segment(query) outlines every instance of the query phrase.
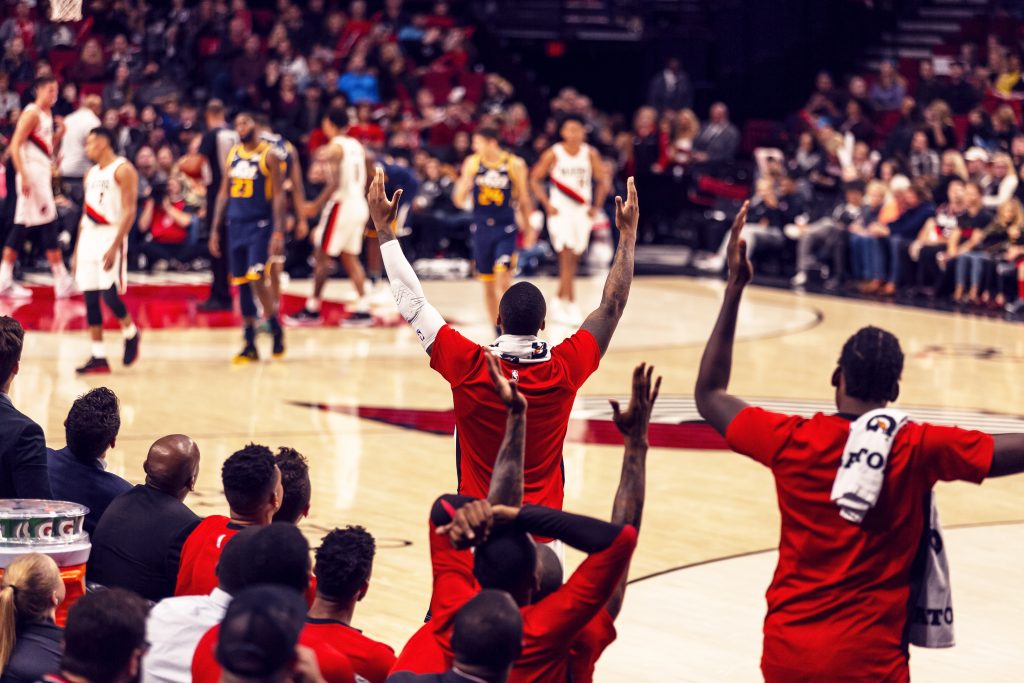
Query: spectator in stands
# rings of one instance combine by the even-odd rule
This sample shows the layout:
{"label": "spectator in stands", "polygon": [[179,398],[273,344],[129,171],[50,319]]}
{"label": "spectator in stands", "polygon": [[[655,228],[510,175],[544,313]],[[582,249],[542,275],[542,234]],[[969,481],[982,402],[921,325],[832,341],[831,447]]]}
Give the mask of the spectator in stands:
{"label": "spectator in stands", "polygon": [[968,125],[965,137],[965,147],[978,147],[984,150],[994,148],[997,144],[991,118],[987,112],[981,107],[975,107],[967,114]]}
{"label": "spectator in stands", "polygon": [[106,470],[105,454],[114,447],[121,423],[118,399],[112,391],[104,387],[92,390],[75,400],[64,422],[67,447],[59,450],[48,449],[48,465],[50,484],[55,499],[75,502],[90,508],[84,523],[85,530],[92,535],[100,519],[112,500],[133,487],[126,480]]}
{"label": "spectator in stands", "polygon": [[910,151],[914,133],[920,129],[922,121],[922,116],[915,100],[909,96],[905,96],[902,101],[900,107],[900,118],[887,137],[882,152],[883,157],[888,159],[893,158],[905,163]]}
{"label": "spectator in stands", "polygon": [[203,246],[193,241],[193,226],[198,217],[188,211],[183,189],[182,175],[176,173],[169,178],[165,189],[159,187],[154,191],[146,208],[139,216],[137,226],[142,242],[139,249],[145,260],[146,272],[169,270],[187,270],[191,261],[207,254]]}
{"label": "spectator in stands", "polygon": [[851,223],[849,228],[853,275],[858,284],[858,289],[863,293],[874,293],[881,287],[884,274],[883,256],[877,235],[881,228],[878,219],[886,198],[886,185],[881,181],[876,180],[868,183],[865,193],[865,205],[859,218]]}
{"label": "spectator in stands", "polygon": [[[962,255],[970,251],[971,246],[979,241],[984,230],[993,221],[993,214],[984,208],[982,187],[976,181],[968,181],[965,186],[964,193],[964,209],[957,218],[957,229],[950,238],[946,254],[946,262],[955,264],[951,270],[955,273],[958,266],[954,262]],[[961,291],[960,298],[964,297]]]}
{"label": "spectator in stands", "polygon": [[0,498],[29,498],[52,499],[51,490],[48,478],[46,452],[43,432],[40,426],[15,408],[9,396],[12,383],[19,372],[24,340],[24,330],[18,321],[8,316],[0,316]]}
{"label": "spectator in stands", "polygon": [[[800,227],[797,248],[797,273],[790,282],[795,287],[802,287],[808,282],[808,275],[811,270],[818,270],[826,281],[831,275],[831,281],[827,284],[830,289],[835,289],[841,284],[845,276],[845,271],[847,236],[850,226],[861,217],[863,210],[865,186],[860,180],[845,184],[843,200],[836,204],[830,215]],[[820,254],[826,254],[834,271],[829,271],[819,258]]]}
{"label": "spectator in stands", "polygon": [[109,108],[117,108],[132,100],[134,96],[134,87],[130,80],[131,74],[128,64],[120,63],[115,68],[113,81],[104,86],[102,94],[103,106]]}
{"label": "spectator in stands", "polygon": [[940,99],[934,99],[926,108],[924,114],[924,121],[930,147],[938,151],[956,149],[958,145],[951,111],[948,104]]}
{"label": "spectator in stands", "polygon": [[938,154],[929,147],[929,140],[927,134],[923,131],[918,131],[913,134],[908,162],[908,168],[912,179],[922,178],[930,182],[935,180],[939,177],[940,169],[940,160]]}
{"label": "spectator in stands", "polygon": [[890,255],[889,264],[889,277],[879,292],[884,296],[892,296],[903,283],[903,275],[910,245],[918,236],[928,219],[934,217],[935,209],[931,194],[925,183],[919,180],[897,194],[897,202],[901,212],[895,220],[885,224],[884,236],[888,237]]}
{"label": "spectator in stands", "polygon": [[988,172],[989,160],[989,154],[983,149],[979,147],[972,147],[965,152],[964,158],[968,179],[976,183],[983,189],[991,183],[991,177]]}
{"label": "spectator in stands", "polygon": [[948,245],[958,226],[959,215],[967,208],[964,196],[965,183],[961,178],[953,177],[947,184],[945,191],[948,198],[938,206],[934,217],[926,222],[918,236],[908,249],[911,259],[917,262],[917,283],[919,291],[927,297],[933,297],[940,284],[947,260]]}
{"label": "spectator in stands", "polygon": [[1017,174],[1014,169],[1012,159],[1007,153],[997,153],[992,157],[990,182],[984,188],[984,197],[983,202],[986,208],[993,210],[1004,205],[1015,196],[1019,183]]}
{"label": "spectator in stands", "polygon": [[894,62],[886,60],[881,63],[877,81],[870,87],[869,96],[875,111],[895,111],[900,109],[906,93],[906,88],[904,80],[897,71]]}
{"label": "spectator in stands", "polygon": [[82,47],[79,58],[67,71],[66,76],[70,81],[77,83],[101,83],[106,79],[108,72],[108,65],[99,41],[95,37],[86,40]]}
{"label": "spectator in stands", "polygon": [[968,177],[967,169],[962,155],[957,150],[946,150],[941,156],[939,177],[934,193],[937,204],[945,203],[948,199],[948,184],[954,180],[966,181]]}
{"label": "spectator in stands", "polygon": [[1017,133],[1019,129],[1017,123],[1016,115],[1012,107],[1004,103],[997,108],[992,117],[992,132],[994,137],[993,141],[998,150],[1008,152],[1013,138]]}
{"label": "spectator in stands", "polygon": [[1021,59],[1020,55],[1014,52],[1009,54],[1003,62],[1002,67],[996,74],[994,85],[994,89],[999,95],[1006,96],[1017,95],[1024,90],[1024,83],[1021,78]]}
{"label": "spectator in stands", "polygon": [[694,160],[700,162],[726,162],[734,160],[740,143],[740,131],[729,121],[729,112],[727,106],[721,102],[717,102],[711,105],[709,121],[704,126],[694,142]]}
{"label": "spectator in stands", "polygon": [[57,668],[60,662],[63,640],[63,630],[55,624],[56,609],[65,599],[66,589],[57,564],[47,555],[33,552],[19,555],[5,568],[0,588],[0,679],[7,683],[34,683]]}
{"label": "spectator in stands", "polygon": [[33,19],[31,12],[32,5],[24,0],[15,3],[7,3],[15,5],[13,15],[5,19],[0,26],[0,42],[7,43],[16,38],[21,40],[28,49],[34,52],[37,46],[35,41],[39,31],[39,23]]}
{"label": "spectator in stands", "polygon": [[354,103],[365,102],[375,105],[379,103],[379,85],[377,77],[367,66],[365,57],[360,54],[355,54],[349,59],[346,70],[338,80],[338,89],[348,97],[349,101]]}
{"label": "spectator in stands", "polygon": [[283,496],[281,506],[273,517],[273,521],[280,521],[296,524],[309,515],[311,494],[311,486],[308,463],[305,457],[293,448],[281,447],[275,457],[275,461],[281,473]]}
{"label": "spectator in stands", "polygon": [[919,66],[918,77],[914,94],[915,100],[927,108],[933,101],[944,99],[946,91],[945,85],[939,80],[935,73],[934,64],[931,58],[920,59]]}
{"label": "spectator in stands", "polygon": [[664,69],[654,76],[651,80],[648,87],[647,104],[660,112],[670,110],[674,111],[691,108],[693,103],[693,95],[692,88],[688,74],[682,68],[681,61],[676,57],[670,57],[667,61]]}
{"label": "spectator in stands", "polygon": [[870,116],[874,114],[874,110],[869,95],[867,81],[861,76],[855,75],[850,77],[847,87],[847,98],[857,100],[860,104],[863,112]]}
{"label": "spectator in stands", "polygon": [[5,42],[5,48],[3,56],[0,60],[0,70],[7,74],[14,83],[26,83],[34,80],[34,65],[26,53],[24,40],[19,35]]}
{"label": "spectator in stands", "polygon": [[81,207],[84,200],[84,193],[82,182],[85,174],[93,164],[85,154],[85,140],[91,130],[101,126],[99,115],[102,110],[102,101],[98,95],[92,94],[82,98],[81,107],[64,119],[64,133],[61,144],[60,174],[63,193]]}
{"label": "spectator in stands", "polygon": [[661,156],[661,140],[660,133],[657,127],[657,113],[653,107],[641,107],[635,114],[633,124],[633,135],[631,159],[633,172],[639,174],[646,174],[655,170],[658,160]]}
{"label": "spectator in stands", "polygon": [[0,120],[6,122],[10,120],[13,112],[20,111],[21,107],[20,99],[17,93],[10,88],[10,79],[7,73],[0,71]]}
{"label": "spectator in stands", "polygon": [[[997,265],[997,274],[1001,286],[1006,284],[1006,276],[1009,276],[1009,281],[1016,284],[1016,288],[1010,287],[1008,297],[1004,288],[1000,293],[1001,300],[1005,305],[1005,310],[1011,313],[1019,314],[1024,307],[1024,227],[1019,226],[1015,229],[1011,229],[1008,234],[1008,244],[1005,250],[999,256],[1000,261]],[[1015,297],[1017,299],[1008,304],[1006,301]]]}
{"label": "spectator in stands", "polygon": [[64,637],[65,644],[58,675],[43,677],[44,683],[129,683],[138,679],[141,668],[141,660],[146,648],[145,622],[149,607],[141,597],[125,590],[112,589],[88,594],[78,600],[69,610]]}
{"label": "spectator in stands", "polygon": [[959,61],[955,61],[950,64],[949,71],[949,79],[944,98],[955,115],[965,115],[977,105],[981,98],[979,92],[965,79],[965,69],[963,63]]}
{"label": "spectator in stands", "polygon": [[109,587],[122,587],[133,591],[151,601],[157,601],[173,595],[180,559],[182,544],[201,520],[182,501],[194,489],[199,469],[200,453],[195,441],[184,435],[170,435],[157,440],[151,447],[143,467],[147,481],[115,499],[101,518],[92,539],[92,549],[87,568],[87,575],[90,582]]}
{"label": "spectator in stands", "polygon": [[953,297],[955,302],[973,304],[990,302],[992,289],[988,284],[994,271],[994,263],[997,257],[1010,246],[1010,232],[1019,235],[1024,222],[1021,205],[1016,199],[1010,199],[999,207],[991,223],[982,230],[974,230],[968,239],[958,244],[956,263],[956,286]]}
{"label": "spectator in stands", "polygon": [[875,178],[878,159],[878,152],[872,152],[868,143],[862,141],[854,143],[852,153],[848,158],[840,155],[841,167],[841,177],[843,181],[848,182],[859,180],[865,184]]}
{"label": "spectator in stands", "polygon": [[871,142],[875,136],[875,128],[868,118],[864,114],[861,103],[857,100],[852,98],[847,101],[845,109],[845,117],[837,129],[841,133],[851,133],[857,141]]}

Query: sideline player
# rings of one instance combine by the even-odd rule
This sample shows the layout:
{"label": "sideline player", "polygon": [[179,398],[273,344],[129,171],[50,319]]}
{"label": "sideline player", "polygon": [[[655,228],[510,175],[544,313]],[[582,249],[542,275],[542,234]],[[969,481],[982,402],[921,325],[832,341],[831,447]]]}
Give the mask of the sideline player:
{"label": "sideline player", "polygon": [[317,151],[318,158],[335,166],[337,174],[330,174],[328,182],[318,198],[309,204],[309,213],[323,212],[313,235],[316,249],[313,293],[301,311],[290,317],[291,321],[300,324],[316,323],[319,319],[323,290],[329,276],[333,258],[339,258],[355,289],[358,297],[354,313],[342,322],[347,326],[368,326],[373,324],[364,270],[360,262],[364,234],[369,216],[366,197],[367,170],[365,149],[361,143],[347,134],[348,116],[344,108],[336,107],[329,110],[324,117],[321,125],[331,142]]}
{"label": "sideline player", "polygon": [[282,358],[285,351],[283,330],[278,314],[277,302],[271,294],[265,272],[272,240],[282,241],[285,222],[285,200],[282,184],[281,166],[272,158],[269,144],[259,141],[253,114],[241,113],[236,116],[235,127],[241,142],[232,148],[228,155],[225,174],[217,196],[209,244],[212,256],[220,257],[220,233],[223,219],[226,213],[232,284],[239,285],[240,308],[244,319],[244,348],[233,360],[237,365],[260,360],[255,344],[258,314],[255,299],[260,301],[273,338],[273,357]]}
{"label": "sideline player", "polygon": [[140,335],[120,296],[126,290],[126,238],[134,223],[137,209],[138,173],[127,159],[115,154],[113,135],[107,128],[97,127],[86,136],[85,149],[87,157],[96,164],[87,171],[83,181],[84,193],[83,213],[72,265],[76,283],[84,295],[92,349],[91,356],[85,365],[75,371],[80,374],[109,373],[110,369],[103,344],[101,297],[120,323],[124,339],[123,365],[128,367],[138,358]]}
{"label": "sideline player", "polygon": [[517,211],[520,225],[528,226],[528,216],[533,212],[527,181],[526,163],[520,158],[502,149],[499,143],[499,134],[496,128],[486,126],[477,129],[472,136],[473,153],[464,161],[461,174],[453,193],[453,203],[462,208],[472,196],[474,222],[472,226],[474,250],[477,275],[484,285],[484,293],[489,322],[493,322],[498,317],[498,298],[510,287],[515,267],[516,240],[518,235]]}
{"label": "sideline player", "polygon": [[74,280],[66,269],[58,240],[58,219],[53,192],[54,128],[52,109],[58,97],[58,85],[54,76],[42,76],[35,81],[35,101],[26,107],[18,119],[10,144],[11,157],[16,173],[17,198],[14,223],[5,245],[0,266],[0,296],[15,298],[31,298],[30,290],[14,282],[13,277],[14,264],[25,240],[26,229],[41,228],[42,242],[53,274],[55,298],[68,298],[74,294]]}
{"label": "sideline player", "polygon": [[[582,318],[575,301],[574,282],[580,257],[587,250],[595,219],[607,196],[609,186],[603,163],[596,149],[586,143],[586,127],[580,115],[570,114],[564,117],[560,130],[562,141],[553,145],[541,155],[530,174],[530,184],[534,194],[547,215],[547,227],[552,246],[559,255],[559,287],[557,296],[552,302],[552,319],[579,325]],[[545,197],[544,184],[546,179],[550,185],[550,193]]]}
{"label": "sideline player", "polygon": [[[959,480],[981,483],[985,478],[1024,473],[1024,434],[997,435],[901,420],[886,407],[898,398],[904,357],[896,336],[875,327],[864,327],[846,341],[831,378],[838,413],[804,418],[768,412],[728,393],[736,325],[743,291],[754,275],[740,234],[746,220],[747,203],[736,217],[727,241],[728,279],[719,317],[704,352],[695,389],[697,410],[734,450],[772,469],[782,517],[778,565],[768,590],[761,669],[767,682],[860,680],[869,681],[909,681],[907,627],[920,623],[926,629],[932,620],[910,620],[917,602],[911,583],[919,548],[927,551],[933,547],[930,521],[931,491],[936,482]],[[862,505],[860,521],[849,521],[849,509],[841,516],[833,489],[841,485],[839,474],[854,465],[854,458],[844,459],[849,440],[868,438],[871,433],[889,445],[875,504]],[[858,491],[866,496],[875,482],[861,480]],[[885,447],[872,439],[872,457]]]}
{"label": "sideline player", "polygon": [[589,315],[578,332],[552,348],[537,336],[544,325],[546,306],[541,290],[527,282],[517,283],[503,295],[495,321],[504,333],[488,348],[471,341],[449,326],[425,297],[422,286],[402,251],[393,229],[402,193],[399,189],[390,201],[386,197],[382,170],[378,169],[370,189],[371,212],[381,245],[383,260],[400,315],[412,326],[430,359],[430,365],[449,382],[452,390],[457,432],[457,466],[460,494],[482,498],[487,496],[495,458],[502,440],[506,420],[505,407],[495,395],[486,362],[487,354],[496,355],[517,380],[519,389],[529,403],[526,442],[525,502],[561,509],[563,497],[562,449],[575,394],[597,367],[610,342],[626,304],[633,275],[634,250],[639,212],[634,180],[628,179],[628,201],[617,198],[616,224],[622,235],[598,307]]}

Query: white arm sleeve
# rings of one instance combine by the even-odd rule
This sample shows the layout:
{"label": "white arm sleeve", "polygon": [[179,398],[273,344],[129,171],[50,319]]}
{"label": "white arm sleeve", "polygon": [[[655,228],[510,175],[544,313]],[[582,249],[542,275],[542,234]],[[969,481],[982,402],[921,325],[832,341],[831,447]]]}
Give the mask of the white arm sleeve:
{"label": "white arm sleeve", "polygon": [[446,323],[439,313],[427,300],[417,276],[402,251],[398,240],[391,240],[381,245],[381,255],[389,280],[395,302],[402,317],[412,326],[425,350],[429,350],[434,342],[438,332]]}

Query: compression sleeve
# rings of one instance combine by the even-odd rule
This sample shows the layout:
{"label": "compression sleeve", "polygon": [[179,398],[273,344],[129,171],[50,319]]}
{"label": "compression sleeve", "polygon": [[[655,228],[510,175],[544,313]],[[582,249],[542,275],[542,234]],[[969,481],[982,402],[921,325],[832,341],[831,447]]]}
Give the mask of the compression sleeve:
{"label": "compression sleeve", "polygon": [[623,529],[621,525],[611,523],[538,505],[524,505],[516,517],[516,528],[532,534],[557,539],[578,550],[591,554],[602,551],[609,547]]}
{"label": "compression sleeve", "polygon": [[403,318],[412,326],[424,349],[428,351],[433,344],[438,332],[446,323],[440,314],[427,300],[417,276],[403,253],[398,240],[391,240],[381,245],[381,255],[390,283],[393,295],[399,311]]}

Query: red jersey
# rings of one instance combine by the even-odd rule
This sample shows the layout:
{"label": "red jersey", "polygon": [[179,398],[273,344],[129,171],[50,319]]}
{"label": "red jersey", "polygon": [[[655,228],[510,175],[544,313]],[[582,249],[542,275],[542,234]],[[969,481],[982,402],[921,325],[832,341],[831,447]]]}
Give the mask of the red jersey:
{"label": "red jersey", "polygon": [[204,519],[192,532],[183,545],[181,553],[177,580],[174,596],[197,595],[207,595],[218,586],[216,570],[221,553],[228,540],[245,527],[231,523],[228,517],[220,515],[214,515]]}
{"label": "red jersey", "polygon": [[[317,637],[307,633],[308,629],[304,628],[299,637],[299,644],[308,647],[314,651],[324,679],[329,683],[355,683],[356,679],[352,666],[347,657],[323,642]],[[216,625],[204,634],[199,642],[192,660],[191,670],[193,683],[220,683],[222,669],[215,656],[216,645],[219,633],[219,625]]]}
{"label": "red jersey", "polygon": [[616,639],[617,635],[613,618],[606,609],[600,609],[597,614],[587,625],[572,644],[570,651],[570,670],[572,683],[592,683],[596,663],[607,647]]}
{"label": "red jersey", "polygon": [[925,499],[937,481],[961,480],[980,483],[990,471],[994,445],[991,437],[979,432],[914,423],[904,425],[894,440],[879,500],[860,525],[844,521],[830,495],[852,422],[843,416],[818,414],[809,419],[772,413],[756,407],[740,411],[725,434],[729,447],[773,469],[782,521],[778,565],[768,591],[762,666],[767,681],[840,680],[875,681],[908,681],[908,655],[903,635],[907,624],[911,569],[926,523]]}
{"label": "red jersey", "polygon": [[[563,501],[562,449],[571,412],[577,391],[600,364],[600,351],[596,341],[589,331],[581,330],[551,349],[551,360],[535,363],[512,363],[502,360],[501,365],[506,376],[517,376],[520,390],[528,402],[524,471],[524,504],[537,504],[561,510]],[[469,340],[446,324],[439,330],[431,351],[431,366],[451,384],[455,414],[460,494],[477,498],[487,498],[493,466],[505,433],[507,410],[496,394],[484,359],[489,350]]]}
{"label": "red jersey", "polygon": [[334,620],[308,618],[303,631],[311,640],[328,646],[347,656],[356,674],[370,683],[383,683],[396,660],[395,652],[390,646],[371,639],[355,628]]}

